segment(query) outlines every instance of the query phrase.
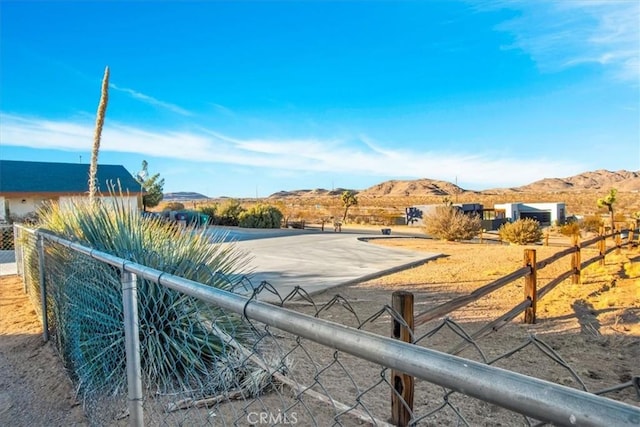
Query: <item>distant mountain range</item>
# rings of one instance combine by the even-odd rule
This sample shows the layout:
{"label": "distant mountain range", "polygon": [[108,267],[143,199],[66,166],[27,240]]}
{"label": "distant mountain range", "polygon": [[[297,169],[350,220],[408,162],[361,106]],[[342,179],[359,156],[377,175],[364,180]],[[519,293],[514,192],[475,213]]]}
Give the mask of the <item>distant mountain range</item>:
{"label": "distant mountain range", "polygon": [[[489,189],[480,191],[466,190],[450,182],[425,178],[414,180],[389,180],[360,191],[354,189],[360,196],[371,197],[381,197],[446,196],[466,193],[485,194],[524,193],[542,193],[576,191],[607,190],[614,188],[620,191],[640,191],[640,171],[621,171],[595,170],[564,178],[547,178],[519,187]],[[320,189],[306,190],[280,191],[269,196],[270,199],[278,199],[292,197],[317,197],[341,195],[346,189],[338,188],[332,190]],[[164,201],[184,201],[206,199],[208,198],[200,193],[188,192],[165,193]]]}

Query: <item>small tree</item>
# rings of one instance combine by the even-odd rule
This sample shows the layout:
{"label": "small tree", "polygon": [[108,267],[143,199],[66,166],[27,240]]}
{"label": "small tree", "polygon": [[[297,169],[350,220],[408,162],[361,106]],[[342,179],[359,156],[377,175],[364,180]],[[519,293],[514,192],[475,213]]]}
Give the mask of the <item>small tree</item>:
{"label": "small tree", "polygon": [[512,223],[506,223],[501,226],[499,230],[499,235],[501,240],[511,243],[522,245],[538,242],[542,238],[543,234],[539,223],[535,219],[529,218],[520,219]]}
{"label": "small tree", "polygon": [[615,226],[615,222],[614,211],[613,206],[616,201],[617,191],[616,189],[611,189],[608,194],[604,197],[597,200],[597,206],[601,208],[607,208],[610,215],[611,229],[614,230]]}
{"label": "small tree", "polygon": [[164,179],[161,179],[158,173],[150,177],[148,171],[148,164],[146,160],[143,160],[141,170],[136,177],[136,180],[140,183],[141,187],[146,193],[142,195],[143,211],[146,212],[146,207],[154,207],[158,205],[163,198],[163,193]]}
{"label": "small tree", "polygon": [[355,206],[358,204],[358,200],[356,196],[356,192],[349,190],[347,190],[342,193],[341,198],[342,203],[345,208],[343,217],[342,222],[346,221],[348,210],[351,206]]}
{"label": "small tree", "polygon": [[467,240],[477,236],[481,229],[481,219],[476,215],[466,215],[458,208],[448,205],[436,207],[435,211],[428,214],[424,219],[425,224],[424,231],[429,235],[445,240],[450,241]]}

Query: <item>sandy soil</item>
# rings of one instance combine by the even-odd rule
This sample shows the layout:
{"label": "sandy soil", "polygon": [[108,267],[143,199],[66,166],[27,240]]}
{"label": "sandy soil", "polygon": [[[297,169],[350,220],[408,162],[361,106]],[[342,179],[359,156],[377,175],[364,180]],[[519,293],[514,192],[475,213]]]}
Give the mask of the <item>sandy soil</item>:
{"label": "sandy soil", "polygon": [[[520,316],[495,333],[477,342],[489,360],[514,348],[534,333],[572,366],[590,390],[594,391],[623,383],[640,374],[640,254],[637,248],[609,255],[604,266],[593,265],[583,272],[582,283],[576,286],[566,280],[538,302],[538,323],[525,326]],[[86,425],[81,408],[75,398],[74,390],[51,344],[43,344],[40,324],[17,276],[0,278],[0,407],[0,425],[29,426],[50,425]],[[520,267],[523,261],[523,248],[518,246],[452,243],[421,239],[388,239],[371,243],[442,253],[446,256],[418,267],[361,284],[333,289],[313,297],[317,305],[330,301],[335,294],[341,295],[357,315],[336,306],[321,313],[321,317],[356,327],[391,301],[391,293],[397,289],[414,292],[417,313],[455,297],[465,294]],[[470,333],[507,311],[523,298],[523,279],[448,315]],[[566,385],[576,386],[575,381],[565,368],[536,350],[501,360],[496,365]],[[464,417],[474,425],[514,424],[501,408],[484,405],[471,399],[459,399],[455,405],[467,410]],[[445,351],[452,348],[451,334],[443,333],[426,336],[442,320],[438,319],[417,328],[416,333],[421,338],[418,344]],[[340,361],[351,376],[366,383],[366,378],[379,377],[380,368],[340,355]],[[336,399],[350,402],[348,394],[353,387],[344,387],[345,377],[338,371],[324,377],[323,384]],[[569,258],[565,258],[539,271],[539,287],[569,268]],[[432,403],[433,391],[428,384],[418,384],[416,391],[417,412],[424,413]],[[365,323],[362,328],[388,336],[390,316],[384,315]],[[367,407],[377,413],[388,413],[388,388],[382,389],[380,400],[372,394]],[[628,388],[622,391],[606,394],[611,398],[640,406],[635,390]],[[320,365],[333,357],[333,352],[317,350],[310,342],[306,348]],[[537,247],[537,259],[541,260],[560,250],[561,246]],[[438,414],[423,425],[449,424],[453,419]],[[309,304],[293,303],[291,308],[314,315],[315,309]],[[477,351],[465,350],[460,355],[478,360],[480,356]],[[340,421],[346,425],[358,425],[362,423],[343,416]],[[583,250],[583,260],[593,256],[593,252]]]}
{"label": "sandy soil", "polygon": [[38,318],[31,302],[23,290],[23,285],[19,276],[5,276],[0,278],[0,373],[0,426],[68,426],[87,425],[81,408],[76,400],[73,387],[52,344],[46,344],[43,339],[41,322]]}

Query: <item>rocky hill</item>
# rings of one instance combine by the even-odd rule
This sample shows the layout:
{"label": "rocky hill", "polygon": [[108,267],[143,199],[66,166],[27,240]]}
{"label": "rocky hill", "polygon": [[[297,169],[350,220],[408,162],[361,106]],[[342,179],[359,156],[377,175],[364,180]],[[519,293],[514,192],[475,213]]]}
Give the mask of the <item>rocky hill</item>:
{"label": "rocky hill", "polygon": [[390,180],[373,186],[359,192],[359,195],[371,197],[394,196],[399,196],[440,195],[444,196],[464,193],[469,191],[463,189],[456,185],[446,181],[427,179],[420,179],[416,180]]}
{"label": "rocky hill", "polygon": [[208,197],[199,193],[193,192],[175,192],[171,193],[164,193],[163,197],[163,201],[168,202],[174,201],[177,202],[197,200],[207,199]]}
{"label": "rocky hill", "polygon": [[605,170],[596,170],[565,178],[546,178],[524,186],[516,188],[517,190],[525,192],[573,191],[596,190],[607,190],[614,187],[620,191],[636,191],[640,190],[640,172],[632,172],[624,170],[613,172]]}
{"label": "rocky hill", "polygon": [[[386,196],[397,197],[430,196],[450,196],[473,193],[479,194],[520,193],[542,193],[575,191],[608,190],[614,187],[620,191],[640,191],[640,171],[635,172],[623,170],[617,171],[598,170],[585,172],[574,176],[562,178],[547,178],[519,187],[490,189],[477,192],[464,189],[450,182],[430,179],[406,180],[389,180],[360,191],[358,191],[358,195],[368,197],[382,197]],[[341,194],[345,189],[336,189],[332,191],[321,189],[309,190],[283,191],[272,194],[269,198],[300,197],[315,197]]]}
{"label": "rocky hill", "polygon": [[275,198],[273,199],[292,197],[314,197],[333,196],[342,194],[347,189],[338,188],[333,190],[319,189],[315,189],[311,190],[307,189],[290,191],[280,191],[269,196],[269,198]]}

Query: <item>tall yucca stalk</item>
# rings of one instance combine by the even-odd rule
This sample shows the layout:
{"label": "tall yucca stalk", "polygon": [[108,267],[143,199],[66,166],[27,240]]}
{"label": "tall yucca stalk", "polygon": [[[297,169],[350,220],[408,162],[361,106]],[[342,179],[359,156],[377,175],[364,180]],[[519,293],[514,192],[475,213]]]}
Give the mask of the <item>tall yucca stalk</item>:
{"label": "tall yucca stalk", "polygon": [[101,96],[97,112],[96,122],[89,174],[89,197],[92,204],[95,199],[97,192],[97,171],[99,150],[100,148],[101,136],[105,118],[108,101],[109,71],[108,65],[105,69],[101,91]]}

